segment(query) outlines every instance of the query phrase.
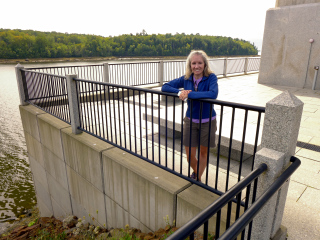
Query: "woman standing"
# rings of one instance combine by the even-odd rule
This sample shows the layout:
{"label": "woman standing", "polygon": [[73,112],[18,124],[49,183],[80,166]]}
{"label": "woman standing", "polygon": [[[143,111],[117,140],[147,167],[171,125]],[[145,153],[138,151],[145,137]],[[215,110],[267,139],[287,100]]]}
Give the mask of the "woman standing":
{"label": "woman standing", "polygon": [[[202,105],[202,113],[200,113],[201,105],[200,101],[193,101],[193,105],[191,110],[191,100],[187,101],[188,108],[184,119],[183,140],[183,144],[185,147],[188,161],[192,169],[193,169],[192,178],[201,181],[201,177],[207,165],[208,143],[209,137],[210,135],[210,147],[215,147],[216,118],[216,114],[212,104],[203,102]],[[216,99],[218,95],[218,88],[217,77],[210,68],[208,62],[208,58],[205,52],[201,50],[193,50],[189,55],[186,62],[186,71],[185,75],[166,83],[162,87],[162,91],[165,92],[178,93],[179,98],[184,101],[188,99]],[[199,137],[200,133],[200,146],[199,169],[198,168],[198,161],[196,158],[196,153]],[[210,105],[212,108],[212,114],[210,117]],[[209,135],[209,126],[211,122],[211,131]],[[190,132],[190,124],[192,128]],[[192,118],[192,125],[190,123]]]}

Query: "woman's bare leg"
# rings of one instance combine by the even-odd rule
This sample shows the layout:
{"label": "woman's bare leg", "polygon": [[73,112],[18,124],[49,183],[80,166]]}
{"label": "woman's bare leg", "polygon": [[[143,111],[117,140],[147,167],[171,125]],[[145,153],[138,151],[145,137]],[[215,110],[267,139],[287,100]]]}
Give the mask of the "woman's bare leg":
{"label": "woman's bare leg", "polygon": [[191,167],[195,173],[196,175],[198,171],[197,170],[197,164],[198,162],[196,158],[196,147],[191,147],[191,152],[189,157],[189,147],[185,147],[186,153],[187,155],[187,159]]}
{"label": "woman's bare leg", "polygon": [[208,147],[202,146],[201,144],[200,148],[200,152],[199,169],[199,178],[201,181],[201,178],[207,166],[207,159]]}

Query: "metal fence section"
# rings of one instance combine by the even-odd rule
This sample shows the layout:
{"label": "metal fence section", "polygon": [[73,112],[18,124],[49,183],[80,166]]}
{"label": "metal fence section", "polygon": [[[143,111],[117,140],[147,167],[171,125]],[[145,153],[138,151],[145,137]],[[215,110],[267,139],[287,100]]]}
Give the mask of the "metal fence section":
{"label": "metal fence section", "polygon": [[232,74],[241,73],[245,72],[245,63],[246,59],[244,58],[230,58],[232,59],[227,59],[227,74]]}
{"label": "metal fence section", "polygon": [[[264,108],[225,102],[216,100],[200,100],[202,106],[205,102],[215,107],[218,114],[217,153],[209,152],[207,156],[207,167],[201,182],[190,178],[192,170],[188,162],[183,144],[183,135],[184,115],[186,108],[186,103],[178,99],[177,94],[163,93],[158,91],[107,83],[101,83],[79,79],[74,79],[77,84],[78,97],[80,101],[79,107],[80,117],[80,129],[158,166],[218,194],[225,192],[240,180],[253,169],[254,158],[259,142],[261,118]],[[250,165],[249,170],[244,171],[243,162],[248,159],[245,164]],[[235,128],[242,130],[236,133]],[[238,160],[233,159],[238,156]]]}
{"label": "metal fence section", "polygon": [[[206,240],[209,239],[219,239],[223,240],[238,239],[251,239],[252,223],[253,218],[258,214],[261,209],[289,178],[297,169],[300,166],[301,162],[298,158],[292,156],[290,161],[293,162],[260,197],[256,201],[256,189],[258,181],[258,177],[267,169],[267,164],[262,164],[228,191],[193,218],[187,223],[167,238],[167,240],[181,240],[189,238],[190,239],[194,239],[196,231],[203,225],[202,239]],[[240,194],[246,188],[246,197],[244,211],[241,215],[236,214],[234,221],[234,223],[230,224],[231,214],[232,200]],[[226,206],[228,207],[227,220],[226,226],[222,226],[221,225],[221,209]],[[210,233],[208,224],[209,220],[214,215],[216,219],[215,233]],[[255,186],[253,188],[252,199],[247,198],[250,194],[251,186]],[[226,231],[221,235],[221,227],[225,227]],[[241,207],[237,202],[236,208],[240,209]]]}
{"label": "metal fence section", "polygon": [[[113,64],[109,64],[109,82],[115,84],[130,86],[135,86],[151,84],[159,83],[160,81],[158,78],[159,62],[138,62],[136,63],[125,63]],[[78,77],[81,78],[81,76]],[[95,79],[90,79],[93,80]]]}
{"label": "metal fence section", "polygon": [[[229,190],[219,198],[203,210],[197,215],[193,218],[187,223],[167,238],[169,240],[182,240],[187,238],[194,239],[195,231],[198,230],[201,225],[203,225],[203,233],[202,235],[204,240],[211,239],[210,235],[217,239],[219,238],[223,229],[228,229],[231,225],[231,221],[235,223],[240,216],[240,208],[242,208],[239,201],[237,201],[237,204],[233,204],[234,197],[238,199],[242,191],[245,190],[246,197],[245,204],[243,211],[246,212],[250,203],[255,201],[256,194],[256,190],[258,181],[258,177],[267,169],[267,164],[262,164],[253,171]],[[227,214],[225,226],[221,226],[221,210],[226,206],[227,208]],[[217,220],[214,227],[215,231],[210,233],[209,232],[209,219],[213,217],[214,215]],[[231,210],[232,212],[232,207],[236,208],[236,214],[232,217]],[[241,235],[241,239],[244,239],[245,231],[242,231]],[[250,195],[251,188],[252,185],[254,190]],[[250,226],[247,235],[250,236]],[[252,201],[250,201],[249,196],[252,195]],[[235,239],[233,238],[227,238],[230,239]]]}
{"label": "metal fence section", "polygon": [[[108,64],[106,70],[103,64],[95,65],[71,66],[44,67],[40,68],[26,68],[28,70],[46,73],[56,75],[66,76],[68,74],[75,74],[82,79],[103,82],[107,82],[115,84],[130,86],[135,86],[153,84],[161,84],[162,82],[166,82],[184,75],[186,67],[186,61],[158,61],[148,62],[114,63]],[[243,58],[215,58],[209,59],[209,63],[210,67],[217,76],[226,76],[229,74],[245,74],[249,72],[259,71],[260,61],[260,57],[249,57]],[[105,70],[107,73],[108,79],[104,79]],[[159,67],[163,63],[163,68]]]}
{"label": "metal fence section", "polygon": [[246,59],[248,59],[247,70],[247,72],[250,72],[259,71],[260,66],[260,62],[261,58],[259,57],[251,57]]}
{"label": "metal fence section", "polygon": [[25,68],[28,70],[56,75],[65,76],[71,74],[75,74],[79,77],[83,79],[90,80],[99,81],[97,82],[102,82],[104,81],[103,76],[103,65],[99,64],[100,65],[93,65],[73,66],[59,66],[51,67],[31,68]]}
{"label": "metal fence section", "polygon": [[164,77],[163,81],[166,82],[177,78],[184,75],[185,73],[186,65],[186,61],[165,61],[164,64]]}
{"label": "metal fence section", "polygon": [[51,74],[43,73],[32,71],[28,71],[22,70],[22,80],[24,84],[24,89],[27,102],[37,107],[70,124],[70,116],[67,92],[66,77]]}

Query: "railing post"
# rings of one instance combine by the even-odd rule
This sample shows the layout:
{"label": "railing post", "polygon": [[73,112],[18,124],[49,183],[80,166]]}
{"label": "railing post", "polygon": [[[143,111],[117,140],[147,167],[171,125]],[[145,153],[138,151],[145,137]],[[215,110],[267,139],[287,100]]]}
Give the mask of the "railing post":
{"label": "railing post", "polygon": [[72,132],[75,134],[79,134],[83,132],[77,128],[80,127],[80,123],[79,106],[78,98],[76,88],[76,82],[72,79],[77,78],[77,75],[68,75],[66,76],[67,80],[67,87],[68,93],[67,91],[69,104],[70,116],[71,124],[72,128]]}
{"label": "railing post", "polygon": [[226,57],[224,60],[224,65],[223,76],[226,77],[227,75],[227,63],[228,59]]}
{"label": "railing post", "polygon": [[248,74],[248,57],[245,58],[244,70],[244,74]]}
{"label": "railing post", "polygon": [[[259,166],[261,163],[265,163],[269,166],[267,172],[259,178],[256,199],[260,197],[263,193],[288,166],[290,163],[290,159],[295,153],[296,144],[298,136],[303,108],[303,103],[295,96],[287,91],[286,91],[281,94],[267,103],[266,105],[264,125],[262,136],[261,145],[262,149],[256,153],[255,166]],[[265,205],[259,213],[253,220],[252,232],[251,239],[268,240],[273,238],[280,229],[285,205],[289,182],[288,180],[277,193],[271,198],[269,203]],[[283,233],[284,238],[279,239],[285,239],[286,230]]]}
{"label": "railing post", "polygon": [[22,73],[21,70],[25,68],[24,67],[18,63],[15,67],[16,78],[18,87],[20,101],[20,105],[27,105],[29,104],[25,102],[27,98],[26,94],[25,89],[26,86],[24,86]]}
{"label": "railing post", "polygon": [[159,61],[158,73],[159,85],[160,86],[164,85],[163,84],[164,78],[164,63],[162,59],[161,61]]}
{"label": "railing post", "polygon": [[109,83],[109,64],[107,63],[103,63],[103,74],[104,82]]}

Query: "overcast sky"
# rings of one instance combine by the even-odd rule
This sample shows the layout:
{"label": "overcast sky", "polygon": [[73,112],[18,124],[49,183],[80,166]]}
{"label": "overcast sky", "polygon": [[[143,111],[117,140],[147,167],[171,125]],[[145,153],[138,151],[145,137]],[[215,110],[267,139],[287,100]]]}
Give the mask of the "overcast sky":
{"label": "overcast sky", "polygon": [[163,0],[159,1],[147,0],[116,0],[112,1],[106,0],[77,1],[71,0],[57,0],[53,1],[33,0],[6,0],[1,2],[0,21],[0,28],[9,29],[29,29],[41,31],[51,31],[72,33],[91,34],[106,36],[117,36],[122,34],[139,33],[144,29],[149,34],[181,33],[217,36],[224,36],[243,39],[248,41],[257,43],[263,39],[263,35],[266,11],[270,8],[274,8],[276,0],[196,0],[192,1],[186,0]]}

